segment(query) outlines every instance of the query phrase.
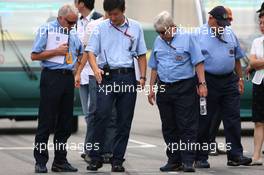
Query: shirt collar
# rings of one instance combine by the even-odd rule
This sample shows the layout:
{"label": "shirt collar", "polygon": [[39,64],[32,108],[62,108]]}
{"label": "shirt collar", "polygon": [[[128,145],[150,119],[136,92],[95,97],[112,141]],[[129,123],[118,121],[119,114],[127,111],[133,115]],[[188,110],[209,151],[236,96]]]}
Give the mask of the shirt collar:
{"label": "shirt collar", "polygon": [[[125,22],[121,25],[117,27],[121,27],[128,26],[129,28],[129,21],[127,17],[125,17]],[[109,21],[109,27],[112,27],[112,24],[110,18]]]}
{"label": "shirt collar", "polygon": [[[90,14],[86,17],[85,18],[87,21],[91,21],[93,15],[95,11],[95,9],[94,9],[89,13]],[[80,18],[82,20],[84,20],[84,18],[82,15]]]}

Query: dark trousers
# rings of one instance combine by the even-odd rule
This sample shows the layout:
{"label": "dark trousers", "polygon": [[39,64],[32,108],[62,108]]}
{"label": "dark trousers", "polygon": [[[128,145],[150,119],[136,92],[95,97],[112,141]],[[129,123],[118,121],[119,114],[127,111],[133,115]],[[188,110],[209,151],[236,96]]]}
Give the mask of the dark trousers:
{"label": "dark trousers", "polygon": [[[218,111],[213,115],[209,131],[209,137],[210,137],[209,139],[210,143],[216,143],[216,136],[218,132],[222,119],[220,114]],[[214,150],[218,147],[213,147],[215,148],[211,148]]]}
{"label": "dark trousers", "polygon": [[[167,146],[167,150],[166,151],[168,159],[168,163],[179,163],[194,162],[195,158],[195,148],[191,148],[187,149],[188,145],[195,144],[196,142],[198,127],[198,116],[199,118],[198,109],[198,97],[196,89],[196,78],[192,78],[190,79],[181,81],[174,85],[170,86],[165,86],[165,92],[158,91],[157,96],[157,104],[159,109],[162,126],[162,130],[163,136]],[[182,144],[187,146],[180,145]]]}
{"label": "dark trousers", "polygon": [[[93,144],[99,144],[99,149],[96,149],[96,147],[90,151],[90,156],[93,160],[97,160],[101,161],[103,159],[101,157],[103,149],[103,145],[105,138],[105,131],[108,124],[111,119],[112,115],[113,104],[115,105],[116,111],[116,131],[115,136],[113,142],[113,164],[119,164],[123,162],[128,142],[134,111],[137,93],[136,92],[136,83],[135,72],[123,74],[113,74],[111,79],[107,81],[104,77],[102,84],[98,85],[97,100],[97,107],[95,115],[91,124],[94,130],[94,133],[92,137]],[[119,85],[119,87],[123,87],[123,90],[117,87],[114,92],[114,85]]]}
{"label": "dark trousers", "polygon": [[[84,153],[89,154],[91,143],[91,135],[92,137],[94,131],[92,127],[90,127],[90,123],[94,120],[91,119],[95,117],[96,106],[97,96],[97,84],[96,80],[94,76],[90,75],[89,78],[89,84],[85,85],[81,85],[80,90],[80,95],[82,106],[83,112],[85,115],[85,119],[87,126],[86,134],[84,144]],[[116,112],[116,111],[115,107],[113,107],[112,115],[111,119],[108,124],[107,128],[105,132],[106,135],[103,148],[103,153],[106,154],[112,154],[113,150],[113,139],[115,135]]]}
{"label": "dark trousers", "polygon": [[[207,116],[200,116],[199,121],[199,129],[198,140],[200,144],[204,144],[202,143],[210,144],[209,137],[210,139],[209,130],[212,121],[212,117],[214,116],[218,109],[220,114],[223,121],[226,140],[226,143],[229,144],[229,149],[231,146],[231,149],[227,151],[228,159],[235,156],[239,156],[243,154],[243,149],[241,143],[241,134],[240,111],[240,94],[238,88],[238,77],[232,73],[228,75],[222,76],[217,76],[207,73],[206,74],[206,79],[208,87],[207,107],[208,109]],[[208,160],[208,150],[204,150],[200,149],[197,153],[196,160]]]}
{"label": "dark trousers", "polygon": [[54,162],[59,163],[63,163],[67,161],[66,157],[67,153],[65,146],[66,143],[71,134],[71,130],[73,115],[74,88],[74,78],[72,73],[63,73],[59,71],[55,71],[44,69],[41,74],[40,85],[40,100],[38,120],[38,126],[35,141],[34,156],[36,160],[36,163],[45,164],[47,163],[49,158],[47,145],[50,133],[54,131],[54,137],[53,141],[54,143],[55,155]]}

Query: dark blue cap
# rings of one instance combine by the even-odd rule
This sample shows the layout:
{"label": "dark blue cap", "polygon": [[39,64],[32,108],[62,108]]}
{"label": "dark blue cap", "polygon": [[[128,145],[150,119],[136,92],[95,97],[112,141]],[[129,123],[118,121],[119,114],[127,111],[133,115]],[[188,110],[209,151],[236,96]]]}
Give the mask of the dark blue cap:
{"label": "dark blue cap", "polygon": [[222,27],[230,26],[231,25],[228,19],[228,15],[226,9],[222,6],[218,6],[214,8],[208,13],[211,15],[217,20],[217,24]]}

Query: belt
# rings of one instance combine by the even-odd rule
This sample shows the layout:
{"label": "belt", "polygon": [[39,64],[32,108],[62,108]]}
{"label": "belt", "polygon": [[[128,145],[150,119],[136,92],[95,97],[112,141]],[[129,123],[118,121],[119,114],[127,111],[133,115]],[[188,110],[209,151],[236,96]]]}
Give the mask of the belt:
{"label": "belt", "polygon": [[205,72],[207,76],[208,75],[216,78],[222,79],[220,78],[226,78],[231,76],[232,74],[233,76],[233,72],[225,74],[214,74],[207,72]]}
{"label": "belt", "polygon": [[115,74],[126,74],[135,72],[134,68],[120,68],[116,69],[112,69],[111,68],[110,73]]}
{"label": "belt", "polygon": [[185,80],[182,80],[174,82],[169,82],[171,83],[164,82],[160,80],[159,80],[158,84],[161,85],[170,86],[174,86],[178,85],[184,81]]}
{"label": "belt", "polygon": [[65,75],[73,75],[73,71],[68,69],[53,69],[55,70],[51,69],[45,68],[42,70],[45,72],[50,72],[59,73]]}

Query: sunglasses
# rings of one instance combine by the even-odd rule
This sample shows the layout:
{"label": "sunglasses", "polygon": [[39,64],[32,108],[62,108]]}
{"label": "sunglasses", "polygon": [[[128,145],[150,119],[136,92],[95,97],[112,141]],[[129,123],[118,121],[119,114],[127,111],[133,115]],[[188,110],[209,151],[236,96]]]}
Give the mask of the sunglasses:
{"label": "sunglasses", "polygon": [[65,21],[70,25],[75,25],[76,23],[76,21],[70,21],[65,18]]}

